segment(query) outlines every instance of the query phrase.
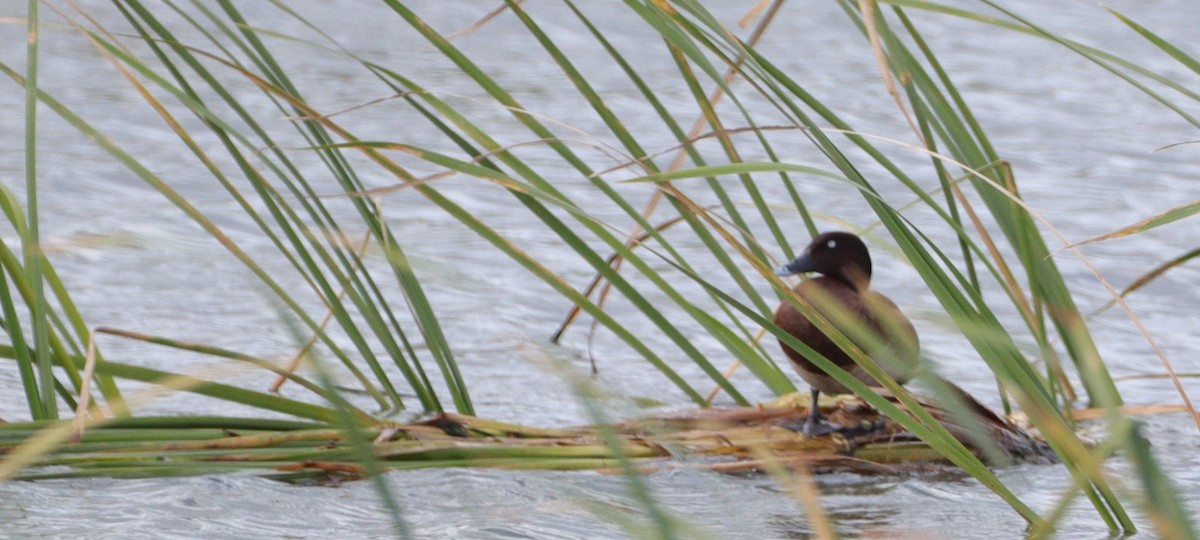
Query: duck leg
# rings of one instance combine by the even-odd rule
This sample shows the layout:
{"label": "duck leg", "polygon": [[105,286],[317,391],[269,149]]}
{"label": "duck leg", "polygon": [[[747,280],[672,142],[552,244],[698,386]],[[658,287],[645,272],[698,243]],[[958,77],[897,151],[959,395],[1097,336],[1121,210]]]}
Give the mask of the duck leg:
{"label": "duck leg", "polygon": [[810,412],[800,431],[807,437],[812,438],[829,434],[843,429],[842,425],[829,422],[824,419],[819,407],[818,399],[819,393],[818,389],[812,387],[811,392]]}

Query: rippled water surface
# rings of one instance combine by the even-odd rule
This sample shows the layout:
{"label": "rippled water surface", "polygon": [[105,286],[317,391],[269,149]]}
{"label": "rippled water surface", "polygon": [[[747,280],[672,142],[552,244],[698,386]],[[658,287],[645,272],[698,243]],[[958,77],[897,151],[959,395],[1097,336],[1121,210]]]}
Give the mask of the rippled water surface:
{"label": "rippled water surface", "polygon": [[[1196,138],[1195,128],[1138,91],[1061,47],[959,20],[913,12],[914,19],[1016,175],[1024,198],[1070,241],[1083,240],[1200,197],[1195,174],[1200,144],[1154,150]],[[159,195],[48,111],[39,124],[43,232],[57,268],[90,323],[211,344],[272,358],[289,355],[295,344],[257,279]],[[384,197],[385,211],[416,267],[451,338],[481,416],[545,427],[588,421],[546,358],[565,359],[585,370],[588,344],[584,328],[574,328],[561,348],[545,343],[568,307],[561,297],[411,191]],[[297,487],[250,476],[117,481],[103,479],[0,484],[1,536],[146,538],[383,537],[394,533],[367,481],[334,487]],[[388,474],[410,530],[422,538],[620,538],[619,518],[638,514],[621,476],[587,473],[433,470]],[[46,9],[40,65],[42,85],[175,187],[272,272],[287,266],[146,105],[84,39]],[[840,474],[821,477],[822,504],[847,536],[934,538],[1017,537],[1023,523],[1005,504],[972,479],[949,472],[895,478]],[[825,2],[792,2],[784,8],[760,49],[859,130],[905,139],[909,133],[881,85],[869,49],[838,8]],[[296,7],[355,54],[411,74],[511,144],[530,140],[505,111],[485,104],[481,92],[383,7],[360,2],[311,2]],[[729,476],[683,468],[647,477],[665,507],[718,538],[806,538],[812,530],[804,510],[769,478]],[[345,58],[302,42],[267,39],[306,94],[321,110],[342,110],[364,140],[441,140],[418,118],[396,101],[353,110],[354,106],[391,95]],[[455,42],[534,111],[584,132],[562,131],[583,141],[605,130],[554,65],[535,49],[513,17],[505,15]],[[912,270],[892,254],[879,254],[876,284],[915,318],[925,352],[945,375],[989,403],[996,404],[994,381]],[[1131,305],[1180,373],[1200,373],[1200,265],[1179,267],[1129,298]],[[438,187],[578,287],[591,278],[589,268],[501,190],[451,177]],[[1194,79],[1091,1],[1069,1],[1050,9],[1033,0],[1005,3],[1052,30],[1114,52],[1194,86]],[[1195,218],[1084,249],[1091,262],[1118,288],[1197,244]],[[674,111],[689,111],[690,97],[652,31],[615,1],[585,5]],[[682,408],[689,402],[613,337],[600,333],[592,347],[611,395],[603,404],[613,418],[640,413],[630,397],[651,397]],[[537,1],[527,7],[618,110],[646,110],[641,99],[560,4]],[[1191,510],[1200,509],[1200,437],[1185,417],[1163,415],[1146,418],[1153,441]],[[1118,309],[1094,318],[1092,329],[1115,376],[1131,377],[1164,371],[1148,344]],[[1200,13],[1190,0],[1108,3],[1185,48],[1192,47]],[[23,178],[22,91],[7,81],[0,93],[0,180],[20,193]],[[1048,510],[1066,489],[1070,477],[1058,466],[1023,466],[997,471],[1006,484],[1040,510]],[[102,342],[108,356],[174,371],[200,370],[214,361],[120,340]],[[814,207],[864,227],[872,222],[860,196],[844,186],[816,182],[801,187]],[[415,9],[443,34],[465,28],[500,3],[491,1],[423,2]],[[23,2],[0,2],[0,61],[21,70],[24,64]],[[1086,267],[1064,251],[1057,259],[1085,314],[1110,298]],[[316,36],[265,2],[240,2],[251,25],[316,40]],[[1177,403],[1180,399],[1167,380],[1140,378],[1118,383],[1131,404]],[[183,397],[145,403],[142,412],[238,414],[229,404]],[[648,114],[622,116],[648,149],[670,148],[670,135]],[[1097,538],[1107,533],[1083,502],[1065,520],[1063,537]],[[802,136],[779,133],[786,162],[823,164]],[[571,196],[583,198],[593,188],[576,173],[563,167],[552,180]],[[649,341],[693,382],[704,380],[667,339]],[[109,2],[80,3],[113,31],[130,31]],[[18,392],[0,392],[0,417],[12,420],[28,416]],[[754,2],[710,2],[730,25]],[[742,373],[735,381],[750,399],[768,399],[769,392]],[[697,337],[695,344],[723,367],[728,361],[719,344]],[[278,115],[244,83],[240,85],[252,110]],[[21,387],[14,367],[1,364],[0,389]],[[783,218],[799,248],[807,236],[798,217]],[[557,159],[535,145],[524,156],[544,167]],[[588,209],[627,229],[619,208]],[[210,149],[218,144],[189,118],[184,124]],[[261,388],[271,377],[241,373],[239,382]],[[770,104],[747,100],[752,113],[773,119]],[[624,185],[632,201],[644,200],[646,185]],[[904,202],[901,188],[881,179],[881,191]],[[758,183],[770,198],[786,195],[766,178]],[[921,158],[889,146],[901,162],[921,165]],[[935,224],[935,218],[915,210],[910,217],[919,224]],[[1115,459],[1107,465],[1121,478],[1127,465]],[[364,179],[374,187],[394,181],[381,175]],[[683,293],[701,297],[703,292],[681,283]],[[200,40],[196,33],[180,30],[181,40]],[[1194,379],[1184,379],[1190,393],[1200,391]],[[614,301],[617,316],[633,309]],[[321,165],[301,162],[316,177]]]}

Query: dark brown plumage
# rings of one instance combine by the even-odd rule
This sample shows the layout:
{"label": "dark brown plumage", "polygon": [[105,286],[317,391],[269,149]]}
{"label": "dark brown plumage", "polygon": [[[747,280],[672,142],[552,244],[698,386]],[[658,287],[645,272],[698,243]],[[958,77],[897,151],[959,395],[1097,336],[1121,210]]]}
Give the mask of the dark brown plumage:
{"label": "dark brown plumage", "polygon": [[[815,271],[822,275],[802,282],[793,289],[801,300],[828,319],[892,377],[902,384],[908,380],[919,364],[918,338],[912,324],[891,300],[869,289],[872,266],[866,246],[856,235],[843,232],[830,232],[819,235],[796,259],[777,271],[781,276]],[[869,386],[880,385],[788,300],[777,308],[774,319],[777,325],[809,347]],[[812,437],[838,428],[822,422],[817,402],[818,393],[835,394],[850,393],[849,389],[824,372],[802,353],[781,342],[781,346],[798,373],[812,388],[812,411],[802,430],[807,435]]]}

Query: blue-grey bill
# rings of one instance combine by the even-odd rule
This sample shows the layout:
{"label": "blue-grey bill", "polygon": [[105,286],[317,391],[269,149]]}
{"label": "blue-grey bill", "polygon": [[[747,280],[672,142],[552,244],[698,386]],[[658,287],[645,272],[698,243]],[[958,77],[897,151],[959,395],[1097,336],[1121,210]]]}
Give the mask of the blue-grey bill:
{"label": "blue-grey bill", "polygon": [[810,254],[806,251],[795,259],[776,270],[776,274],[780,276],[787,276],[802,273],[815,271],[815,263]]}

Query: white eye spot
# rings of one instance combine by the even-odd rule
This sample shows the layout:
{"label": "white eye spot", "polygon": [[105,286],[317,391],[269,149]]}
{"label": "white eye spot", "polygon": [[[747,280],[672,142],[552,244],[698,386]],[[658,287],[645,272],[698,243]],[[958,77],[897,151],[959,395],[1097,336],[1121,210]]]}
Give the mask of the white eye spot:
{"label": "white eye spot", "polygon": [[828,249],[833,249],[837,247],[837,244],[836,240],[829,240],[826,245]]}

